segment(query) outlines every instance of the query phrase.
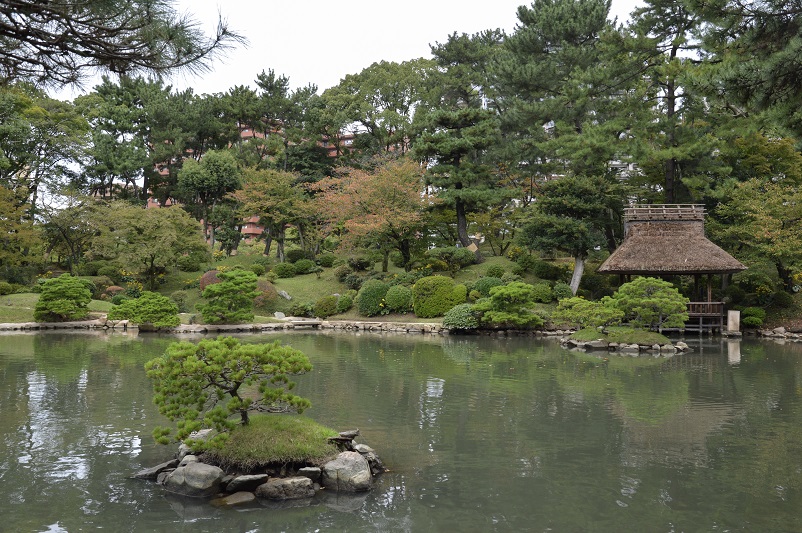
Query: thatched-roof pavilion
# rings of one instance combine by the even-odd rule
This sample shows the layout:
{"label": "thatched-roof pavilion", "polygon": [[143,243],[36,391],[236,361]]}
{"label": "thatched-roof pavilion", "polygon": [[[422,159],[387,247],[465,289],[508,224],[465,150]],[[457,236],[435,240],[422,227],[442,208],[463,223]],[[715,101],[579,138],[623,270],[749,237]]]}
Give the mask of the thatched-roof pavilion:
{"label": "thatched-roof pavilion", "polygon": [[[746,266],[706,238],[704,232],[704,207],[699,205],[659,204],[655,205],[638,205],[625,209],[624,220],[624,241],[598,269],[599,273],[620,274],[624,279],[634,275],[662,277],[673,275],[692,275],[699,294],[699,280],[702,275],[707,275],[707,302],[693,302],[688,306],[692,321],[698,318],[699,330],[704,329],[703,324],[708,323],[714,328],[722,326],[723,302],[712,302],[712,274],[731,274],[745,270]],[[708,317],[716,320],[704,322]]]}
{"label": "thatched-roof pavilion", "polygon": [[705,237],[704,230],[704,207],[697,205],[643,205],[625,209],[624,222],[625,235],[622,243],[600,267],[597,272],[627,275],[686,275],[735,273],[747,269],[744,265]]}

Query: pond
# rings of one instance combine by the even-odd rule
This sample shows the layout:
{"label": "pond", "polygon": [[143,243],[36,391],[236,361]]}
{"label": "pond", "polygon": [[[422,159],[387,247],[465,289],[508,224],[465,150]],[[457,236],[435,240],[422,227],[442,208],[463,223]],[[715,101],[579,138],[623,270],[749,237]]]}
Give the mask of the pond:
{"label": "pond", "polygon": [[311,399],[313,406],[306,414],[338,430],[357,428],[390,468],[370,493],[351,497],[323,494],[310,501],[285,505],[259,505],[228,511],[170,496],[155,484],[127,478],[133,472],[169,459],[176,447],[155,446],[150,435],[155,426],[165,423],[151,403],[151,388],[142,366],[175,338],[142,335],[41,333],[0,336],[0,531],[28,532],[125,531],[208,531],[212,532],[305,531],[802,531],[802,345],[689,337],[692,353],[669,358],[601,356],[567,351],[552,339],[317,333],[287,333],[242,337],[246,343],[280,339],[308,353],[315,370],[298,378],[297,393]]}

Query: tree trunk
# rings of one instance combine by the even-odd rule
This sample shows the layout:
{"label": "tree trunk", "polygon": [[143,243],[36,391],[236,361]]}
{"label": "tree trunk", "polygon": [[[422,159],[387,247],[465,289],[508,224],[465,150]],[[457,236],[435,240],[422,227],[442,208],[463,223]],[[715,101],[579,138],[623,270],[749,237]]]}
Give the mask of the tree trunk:
{"label": "tree trunk", "polygon": [[584,272],[585,264],[585,257],[575,257],[575,264],[572,276],[570,283],[570,287],[573,295],[576,295]]}
{"label": "tree trunk", "polygon": [[265,239],[265,247],[262,255],[268,256],[270,252],[272,245],[273,238],[272,233],[268,226],[263,232]]}
{"label": "tree trunk", "polygon": [[389,262],[390,250],[385,249],[383,253],[382,262],[382,270],[383,274],[388,272]]}
{"label": "tree trunk", "polygon": [[463,247],[468,247],[471,243],[467,230],[467,220],[464,202],[458,198],[455,202],[455,208],[457,220],[457,225],[458,239]]}
{"label": "tree trunk", "polygon": [[277,248],[277,252],[276,257],[279,262],[285,262],[284,245],[285,235],[286,229],[284,225],[280,225],[277,229],[276,242]]}

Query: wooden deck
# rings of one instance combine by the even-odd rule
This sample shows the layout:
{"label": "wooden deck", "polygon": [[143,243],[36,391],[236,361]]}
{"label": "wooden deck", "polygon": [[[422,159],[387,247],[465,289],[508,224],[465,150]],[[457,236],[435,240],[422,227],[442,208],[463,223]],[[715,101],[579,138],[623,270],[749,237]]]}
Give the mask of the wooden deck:
{"label": "wooden deck", "polygon": [[722,332],[725,326],[724,317],[724,302],[689,302],[687,307],[688,315],[688,319],[683,328],[664,328],[663,331],[710,332]]}

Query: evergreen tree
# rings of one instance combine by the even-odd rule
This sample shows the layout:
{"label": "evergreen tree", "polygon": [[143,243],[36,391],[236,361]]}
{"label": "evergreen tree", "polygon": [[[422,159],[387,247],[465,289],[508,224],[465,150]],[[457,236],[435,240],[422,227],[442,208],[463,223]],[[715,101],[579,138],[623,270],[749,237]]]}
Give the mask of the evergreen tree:
{"label": "evergreen tree", "polygon": [[441,71],[440,75],[432,78],[434,99],[415,114],[420,133],[413,147],[416,156],[430,163],[427,178],[428,183],[434,187],[444,204],[454,209],[459,243],[466,247],[471,244],[468,229],[468,213],[482,210],[503,200],[507,193],[499,187],[487,158],[487,152],[499,139],[499,127],[497,113],[488,107],[485,94],[489,88],[488,68],[504,36],[499,31],[486,31],[472,36],[452,34],[446,43],[433,45],[432,52]]}

